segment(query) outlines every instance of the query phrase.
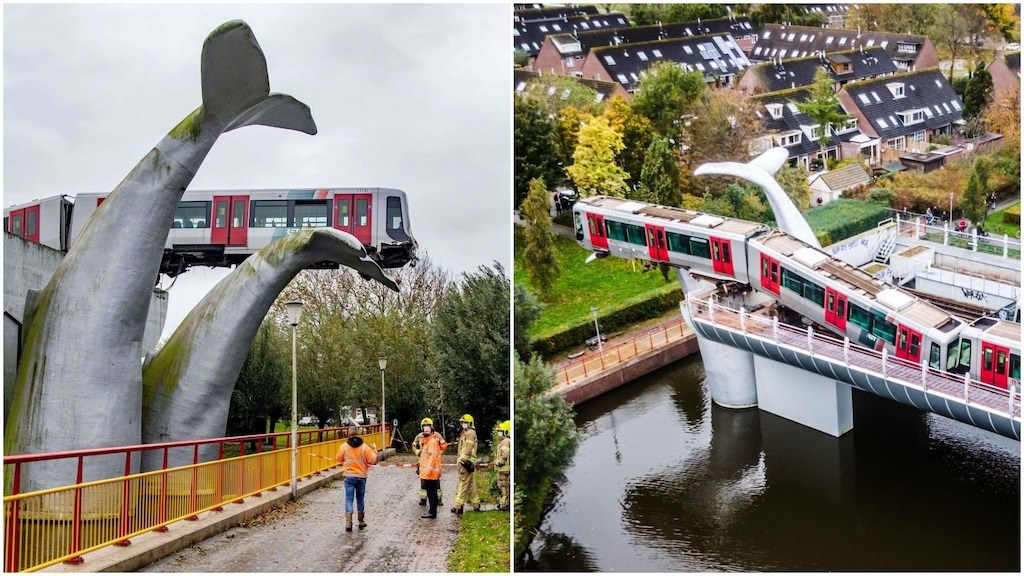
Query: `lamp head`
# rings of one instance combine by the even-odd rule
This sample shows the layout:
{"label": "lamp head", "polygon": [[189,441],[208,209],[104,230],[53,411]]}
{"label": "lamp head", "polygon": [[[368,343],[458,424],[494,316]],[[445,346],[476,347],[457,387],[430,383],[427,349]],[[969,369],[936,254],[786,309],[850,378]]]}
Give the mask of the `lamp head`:
{"label": "lamp head", "polygon": [[286,310],[288,315],[289,324],[294,327],[299,323],[303,302],[299,301],[290,301],[285,303]]}
{"label": "lamp head", "polygon": [[387,362],[387,358],[382,356],[383,357],[379,357],[378,362],[380,370],[383,371],[386,369]]}

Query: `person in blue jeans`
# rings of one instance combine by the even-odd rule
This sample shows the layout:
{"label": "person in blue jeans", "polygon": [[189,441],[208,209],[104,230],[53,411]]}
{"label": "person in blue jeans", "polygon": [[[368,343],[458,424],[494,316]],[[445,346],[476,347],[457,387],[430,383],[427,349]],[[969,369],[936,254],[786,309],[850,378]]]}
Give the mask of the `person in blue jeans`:
{"label": "person in blue jeans", "polygon": [[345,505],[346,531],[351,533],[353,525],[353,499],[358,516],[358,526],[360,530],[366,528],[364,499],[366,482],[369,467],[377,462],[378,454],[375,444],[367,446],[357,434],[357,427],[350,427],[347,432],[347,441],[341,445],[335,458],[342,465],[346,498]]}

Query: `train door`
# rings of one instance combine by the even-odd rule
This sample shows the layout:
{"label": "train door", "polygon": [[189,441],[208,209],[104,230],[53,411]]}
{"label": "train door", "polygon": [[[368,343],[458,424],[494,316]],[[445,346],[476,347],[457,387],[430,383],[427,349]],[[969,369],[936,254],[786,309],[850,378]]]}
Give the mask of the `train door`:
{"label": "train door", "polygon": [[334,199],[334,228],[350,233],[364,244],[371,244],[372,234],[372,194],[335,194]]}
{"label": "train door", "polygon": [[[847,297],[844,295],[829,287],[826,287],[825,312],[825,319],[827,323],[831,324],[840,330],[845,331],[846,327]],[[920,348],[920,335],[918,335],[918,348]]]}
{"label": "train door", "polygon": [[763,288],[777,295],[780,293],[780,269],[778,260],[764,254],[761,254],[761,284]]}
{"label": "train door", "polygon": [[232,246],[247,246],[248,212],[249,196],[213,196],[213,224],[211,228],[211,243]]}
{"label": "train door", "polygon": [[1009,352],[1008,348],[986,342],[982,342],[981,359],[981,364],[979,373],[981,382],[1006,389],[1007,385]]}
{"label": "train door", "polygon": [[898,325],[896,343],[896,356],[915,363],[919,363],[921,354],[922,342],[922,337],[920,333],[908,327],[902,325]]}
{"label": "train door", "polygon": [[601,248],[608,249],[608,243],[605,231],[605,225],[603,216],[595,214],[587,213],[588,226],[592,245],[596,248]]}
{"label": "train door", "polygon": [[15,235],[20,236],[24,236],[24,217],[25,209],[10,211],[9,227],[9,231]]}
{"label": "train door", "polygon": [[734,270],[731,251],[731,244],[729,240],[710,237],[711,253],[714,271],[731,276],[734,275]]}
{"label": "train door", "polygon": [[649,253],[652,260],[665,261],[669,261],[668,251],[664,227],[662,227],[646,224],[647,237],[649,249]]}

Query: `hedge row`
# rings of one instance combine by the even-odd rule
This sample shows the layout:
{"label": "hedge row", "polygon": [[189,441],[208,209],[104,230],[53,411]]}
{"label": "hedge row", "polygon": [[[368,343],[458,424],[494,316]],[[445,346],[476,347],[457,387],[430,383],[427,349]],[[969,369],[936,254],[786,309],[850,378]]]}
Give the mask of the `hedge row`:
{"label": "hedge row", "polygon": [[[670,310],[677,308],[682,296],[681,290],[678,284],[668,284],[654,291],[624,301],[615,306],[611,311],[598,317],[602,333],[608,334],[613,331],[627,328],[639,322],[660,316]],[[550,358],[567,349],[578,346],[587,339],[594,336],[595,330],[592,317],[578,319],[570,324],[557,327],[547,333],[539,335],[531,341],[531,349],[545,358]]]}
{"label": "hedge row", "polygon": [[1019,225],[1021,218],[1021,208],[1019,204],[1006,209],[1003,213],[1003,221],[1008,224],[1015,225]]}
{"label": "hedge row", "polygon": [[812,209],[804,213],[805,218],[822,246],[827,246],[875,228],[879,222],[889,217],[889,208],[885,205],[840,198],[824,206]]}

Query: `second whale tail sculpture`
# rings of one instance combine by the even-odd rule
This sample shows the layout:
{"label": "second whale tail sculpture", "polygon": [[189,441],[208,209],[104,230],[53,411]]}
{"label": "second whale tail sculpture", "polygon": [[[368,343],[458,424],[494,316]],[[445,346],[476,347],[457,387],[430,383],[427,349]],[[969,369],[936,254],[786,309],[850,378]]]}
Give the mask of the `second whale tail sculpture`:
{"label": "second whale tail sculpture", "polygon": [[773,148],[747,163],[733,162],[713,162],[702,164],[692,173],[696,176],[710,174],[740,177],[759,186],[765,191],[766,197],[774,213],[778,228],[815,247],[821,247],[815,235],[799,210],[774,178],[774,175],[788,159],[788,151],[784,148]]}
{"label": "second whale tail sculpture", "polygon": [[[231,21],[217,28],[207,37],[202,50],[202,104],[169,132],[99,206],[45,288],[29,298],[23,331],[23,350],[5,430],[5,454],[50,452],[85,448],[138,444],[141,438],[142,398],[141,343],[153,286],[173,217],[182,195],[216,140],[225,131],[256,124],[317,133],[308,107],[290,96],[270,93],[266,59],[249,26],[241,21]],[[75,478],[68,465],[41,461],[23,480],[22,491],[66,484]],[[123,473],[123,457],[91,459],[84,473],[85,481]]]}
{"label": "second whale tail sculpture", "polygon": [[[351,234],[328,228],[302,230],[279,239],[248,258],[219,283],[190,313],[161,349],[146,359],[144,367],[143,443],[151,443],[190,439],[216,438],[224,436],[232,393],[239,373],[260,324],[278,295],[298,272],[317,262],[330,261],[352,268],[396,291],[399,287],[366,253],[362,244]],[[170,467],[191,464],[194,456],[192,448],[168,453]],[[143,471],[159,469],[162,464],[160,451],[143,452]],[[200,461],[216,458],[217,446],[211,444],[212,453],[199,453]]]}

